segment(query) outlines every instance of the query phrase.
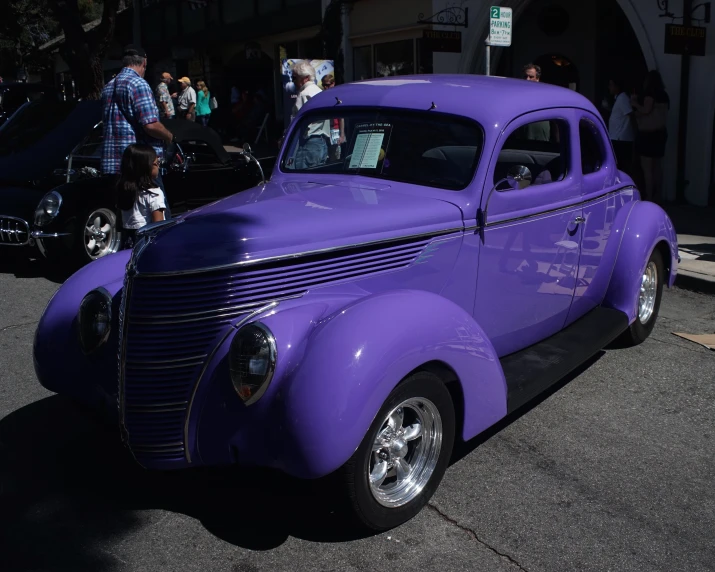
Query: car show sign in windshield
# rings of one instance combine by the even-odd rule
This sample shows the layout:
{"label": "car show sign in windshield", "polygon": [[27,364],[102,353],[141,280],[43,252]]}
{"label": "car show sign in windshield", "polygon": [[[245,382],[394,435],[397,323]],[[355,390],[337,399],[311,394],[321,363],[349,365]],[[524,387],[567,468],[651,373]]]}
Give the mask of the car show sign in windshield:
{"label": "car show sign in windshield", "polygon": [[348,169],[376,169],[379,162],[384,159],[390,133],[392,128],[391,124],[379,122],[358,124],[355,129],[354,140],[352,147],[352,154]]}

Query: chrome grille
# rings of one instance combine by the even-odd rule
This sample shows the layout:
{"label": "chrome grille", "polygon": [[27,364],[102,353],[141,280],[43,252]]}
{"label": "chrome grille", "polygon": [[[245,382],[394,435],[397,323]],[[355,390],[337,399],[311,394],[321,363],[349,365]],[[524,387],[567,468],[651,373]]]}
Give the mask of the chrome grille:
{"label": "chrome grille", "polygon": [[0,215],[0,244],[5,245],[22,246],[29,243],[30,232],[28,223],[22,219],[14,217]]}
{"label": "chrome grille", "polygon": [[120,384],[123,402],[122,417],[127,442],[138,462],[164,467],[185,465],[191,459],[186,447],[185,424],[194,392],[212,353],[229,331],[232,322],[272,301],[302,296],[310,289],[402,269],[410,265],[432,239],[422,237],[378,245],[187,274],[165,275],[138,275],[125,281],[125,295],[120,312],[122,339],[120,354]]}

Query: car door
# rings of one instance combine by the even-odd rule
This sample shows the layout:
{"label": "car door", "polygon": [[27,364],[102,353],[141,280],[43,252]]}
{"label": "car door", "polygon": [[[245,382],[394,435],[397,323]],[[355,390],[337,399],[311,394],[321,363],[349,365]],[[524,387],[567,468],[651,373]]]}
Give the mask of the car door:
{"label": "car door", "polygon": [[617,168],[615,157],[603,122],[587,111],[578,111],[577,115],[579,136],[579,158],[577,167],[582,171],[582,193],[583,209],[582,240],[579,263],[579,273],[574,295],[574,301],[567,320],[567,326],[601,303],[609,283],[615,257],[604,256],[617,224],[617,217],[624,205],[633,200],[634,190],[629,182],[623,182]]}
{"label": "car door", "polygon": [[[474,313],[476,319],[492,342],[499,356],[507,355],[537,342],[563,329],[572,302],[578,271],[580,245],[581,201],[581,174],[575,163],[578,156],[578,132],[574,125],[574,111],[569,109],[539,111],[519,117],[504,129],[495,147],[481,200],[482,218],[482,236]],[[519,189],[504,181],[511,169],[519,166],[528,168],[532,178],[531,185]]]}

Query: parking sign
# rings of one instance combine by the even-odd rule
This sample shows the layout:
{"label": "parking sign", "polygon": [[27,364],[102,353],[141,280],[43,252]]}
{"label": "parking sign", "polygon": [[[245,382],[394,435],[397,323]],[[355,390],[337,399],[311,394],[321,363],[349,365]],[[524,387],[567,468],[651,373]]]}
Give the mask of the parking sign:
{"label": "parking sign", "polygon": [[511,46],[512,36],[512,9],[493,5],[490,9],[490,30],[489,37],[487,41],[487,45],[494,46],[507,47]]}

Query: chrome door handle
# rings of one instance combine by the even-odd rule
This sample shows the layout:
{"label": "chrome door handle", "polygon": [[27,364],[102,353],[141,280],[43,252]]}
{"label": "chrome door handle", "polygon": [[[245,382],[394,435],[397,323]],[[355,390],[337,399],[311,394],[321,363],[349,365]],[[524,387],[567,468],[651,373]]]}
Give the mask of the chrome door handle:
{"label": "chrome door handle", "polygon": [[586,219],[584,217],[580,216],[579,216],[575,218],[573,222],[577,225],[581,224],[586,222]]}

